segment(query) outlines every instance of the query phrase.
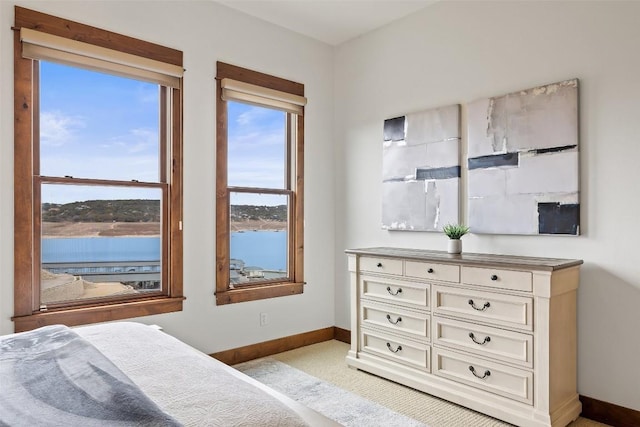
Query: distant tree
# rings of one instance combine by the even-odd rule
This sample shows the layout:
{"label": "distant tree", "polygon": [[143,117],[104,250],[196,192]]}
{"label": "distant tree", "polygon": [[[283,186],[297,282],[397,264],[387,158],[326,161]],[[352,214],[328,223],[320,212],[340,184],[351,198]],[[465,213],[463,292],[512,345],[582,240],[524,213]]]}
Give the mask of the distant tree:
{"label": "distant tree", "polygon": [[58,204],[44,203],[42,209],[42,219],[46,222],[59,222],[63,221],[84,222],[140,222],[144,221],[151,222],[160,222],[160,203],[156,200],[93,200],[91,201],[76,202],[65,204]]}

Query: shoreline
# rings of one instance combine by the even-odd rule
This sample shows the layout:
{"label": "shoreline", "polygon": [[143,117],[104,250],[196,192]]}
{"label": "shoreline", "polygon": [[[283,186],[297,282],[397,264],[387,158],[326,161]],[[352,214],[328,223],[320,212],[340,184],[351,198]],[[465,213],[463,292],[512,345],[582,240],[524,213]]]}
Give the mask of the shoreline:
{"label": "shoreline", "polygon": [[[159,232],[160,226],[160,222],[136,223],[115,222],[109,223],[79,223],[66,222],[64,223],[42,222],[42,239],[61,238],[90,238],[113,237],[161,237]],[[251,221],[233,222],[230,223],[230,232],[250,232],[261,231],[286,232],[287,228],[287,222],[267,220],[249,220]]]}
{"label": "shoreline", "polygon": [[[71,236],[51,235],[43,235],[41,239],[59,239],[66,238],[70,239],[77,238],[113,238],[117,237],[126,238],[158,238],[162,237],[158,234],[156,235],[151,235],[147,234],[143,235],[125,235],[127,234],[103,236],[99,235],[91,234],[89,235],[75,235]],[[241,230],[231,230],[230,233],[242,233],[265,232],[287,232],[283,229],[243,229]]]}

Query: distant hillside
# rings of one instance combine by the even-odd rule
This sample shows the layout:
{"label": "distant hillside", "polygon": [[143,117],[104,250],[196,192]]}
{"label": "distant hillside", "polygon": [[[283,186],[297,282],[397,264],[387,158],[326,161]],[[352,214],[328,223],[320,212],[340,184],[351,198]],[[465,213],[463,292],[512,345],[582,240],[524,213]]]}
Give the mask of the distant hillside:
{"label": "distant hillside", "polygon": [[271,206],[241,205],[230,205],[230,218],[232,222],[252,220],[260,220],[284,222],[287,221],[287,205]]}
{"label": "distant hillside", "polygon": [[[156,200],[92,200],[65,204],[43,203],[42,208],[42,222],[95,222],[160,222],[160,202]],[[287,222],[287,205],[273,206],[239,205],[231,205],[230,210],[230,218],[232,222],[239,222],[261,220],[266,221]]]}
{"label": "distant hillside", "polygon": [[43,203],[42,212],[42,218],[43,222],[160,222],[160,202],[157,200],[92,200],[87,201],[64,204]]}

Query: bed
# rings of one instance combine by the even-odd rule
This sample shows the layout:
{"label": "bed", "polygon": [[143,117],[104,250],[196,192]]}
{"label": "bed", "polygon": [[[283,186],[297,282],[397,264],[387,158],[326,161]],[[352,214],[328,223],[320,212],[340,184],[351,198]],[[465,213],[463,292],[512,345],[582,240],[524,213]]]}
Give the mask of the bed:
{"label": "bed", "polygon": [[49,425],[54,426],[181,426],[339,426],[335,422],[157,329],[136,322],[120,322],[72,328],[57,325],[0,337],[0,426],[19,426]]}

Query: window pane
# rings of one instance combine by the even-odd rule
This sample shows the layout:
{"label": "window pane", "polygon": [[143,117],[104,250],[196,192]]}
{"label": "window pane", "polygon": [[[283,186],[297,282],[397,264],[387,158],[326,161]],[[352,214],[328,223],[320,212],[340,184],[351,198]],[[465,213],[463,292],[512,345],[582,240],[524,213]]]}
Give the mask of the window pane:
{"label": "window pane", "polygon": [[227,102],[228,110],[228,186],[263,188],[286,189],[286,112],[235,102]]}
{"label": "window pane", "polygon": [[161,190],[157,189],[49,184],[42,184],[41,303],[45,304],[64,301],[81,300],[120,295],[132,295],[161,290]]}
{"label": "window pane", "polygon": [[265,280],[282,279],[288,277],[288,217],[289,195],[279,195],[232,192],[230,196],[230,252],[231,256],[230,269],[231,285],[235,286]]}
{"label": "window pane", "polygon": [[47,176],[125,180],[136,180],[146,182],[159,182],[159,85],[53,63],[40,61],[40,175]]}

